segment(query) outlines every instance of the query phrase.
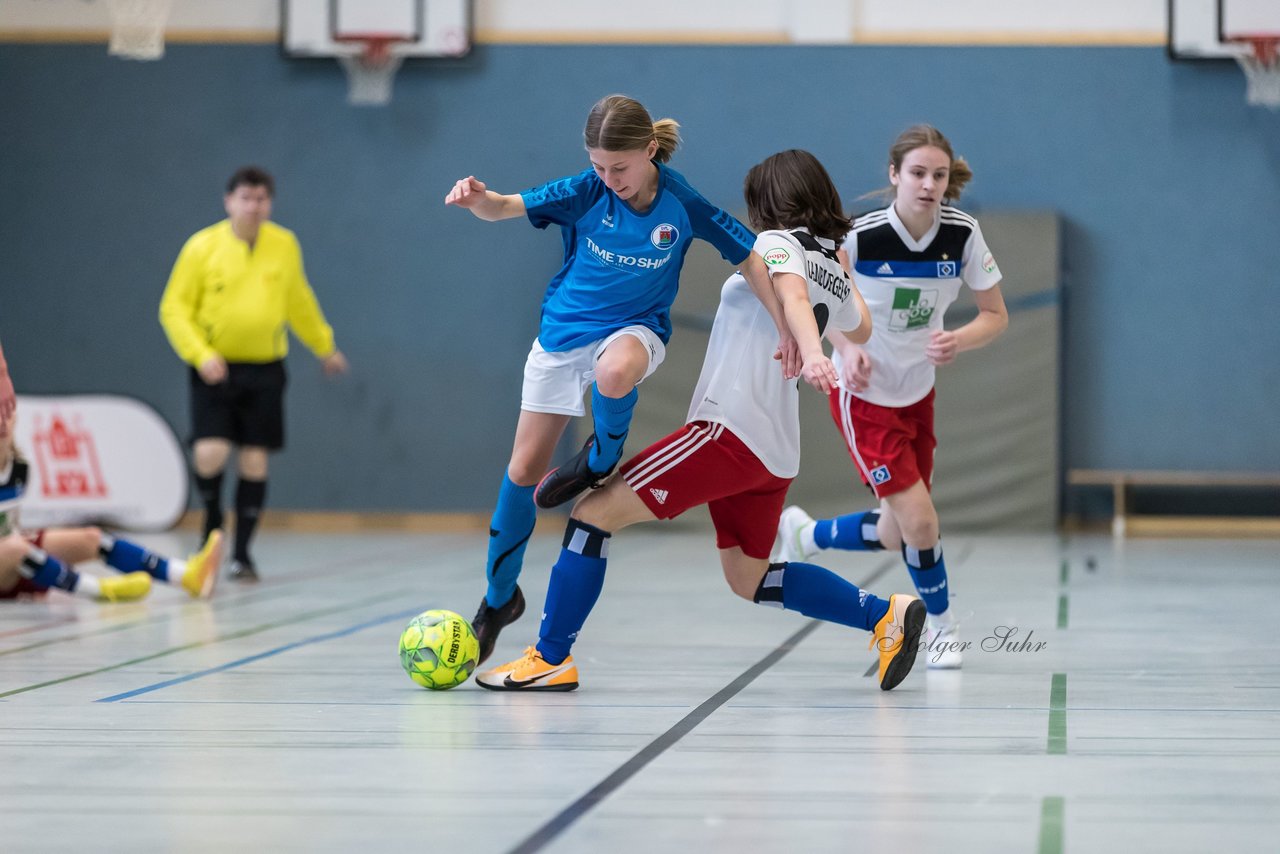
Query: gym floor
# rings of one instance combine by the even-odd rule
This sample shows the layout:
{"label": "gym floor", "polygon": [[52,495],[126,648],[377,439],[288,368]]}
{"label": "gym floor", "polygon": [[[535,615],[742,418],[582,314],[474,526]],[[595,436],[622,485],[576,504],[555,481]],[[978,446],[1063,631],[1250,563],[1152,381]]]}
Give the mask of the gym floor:
{"label": "gym floor", "polygon": [[[446,693],[420,690],[400,670],[395,648],[401,627],[422,609],[447,607],[471,618],[482,590],[483,535],[265,535],[256,555],[265,580],[253,587],[223,582],[211,602],[194,602],[165,587],[140,604],[100,605],[52,593],[44,602],[0,602],[0,846],[5,852],[218,851],[464,850],[468,852],[812,852],[839,851],[1056,852],[1253,850],[1280,830],[1280,671],[1273,638],[1280,587],[1275,541],[1114,540],[1102,537],[950,537],[945,545],[964,640],[971,642],[962,671],[928,671],[925,656],[898,690],[878,691],[867,634],[737,600],[721,579],[711,534],[695,526],[647,526],[616,536],[605,591],[575,650],[582,686],[571,694],[514,695],[486,692],[471,682]],[[560,538],[540,535],[530,544],[523,583],[531,608],[504,633],[492,663],[510,660],[536,639],[539,607]],[[816,560],[880,595],[912,589],[901,561],[886,555],[826,553]],[[193,545],[190,534],[139,538],[157,549],[180,554]]]}

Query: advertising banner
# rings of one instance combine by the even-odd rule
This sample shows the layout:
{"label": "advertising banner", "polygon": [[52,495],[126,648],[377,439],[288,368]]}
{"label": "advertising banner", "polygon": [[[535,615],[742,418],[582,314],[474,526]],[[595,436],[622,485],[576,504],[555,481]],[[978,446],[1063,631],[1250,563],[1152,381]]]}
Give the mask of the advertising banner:
{"label": "advertising banner", "polygon": [[89,524],[98,524],[138,531],[166,530],[174,525],[187,507],[189,483],[185,455],[170,426],[148,405],[132,398],[106,395],[80,396],[18,396],[17,447],[29,463],[29,478],[19,514],[23,529]]}

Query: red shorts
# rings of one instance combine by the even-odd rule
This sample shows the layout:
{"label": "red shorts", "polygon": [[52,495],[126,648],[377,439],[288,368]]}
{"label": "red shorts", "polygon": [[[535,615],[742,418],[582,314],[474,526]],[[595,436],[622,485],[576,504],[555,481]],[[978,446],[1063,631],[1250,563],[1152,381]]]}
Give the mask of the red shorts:
{"label": "red shorts", "polygon": [[25,597],[38,598],[42,597],[47,592],[47,588],[41,587],[34,584],[31,580],[24,577],[19,577],[16,584],[10,590],[0,590],[0,600],[21,598]]}
{"label": "red shorts", "polygon": [[903,407],[885,407],[864,401],[842,389],[833,389],[829,395],[830,409],[863,480],[879,499],[901,492],[922,480],[927,488],[931,489],[936,441],[933,428],[935,389],[916,403]]}
{"label": "red shorts", "polygon": [[658,519],[673,519],[692,507],[707,504],[717,535],[717,548],[739,547],[747,556],[768,560],[791,479],[776,477],[725,425],[701,421],[691,423],[648,447],[621,466],[620,475]]}
{"label": "red shorts", "polygon": [[[38,586],[25,577],[20,576],[14,586],[7,590],[0,590],[0,599],[12,599],[29,596],[34,598],[43,596],[47,592],[47,588]],[[42,548],[45,530],[41,529],[34,532],[23,532],[23,537],[38,548]]]}

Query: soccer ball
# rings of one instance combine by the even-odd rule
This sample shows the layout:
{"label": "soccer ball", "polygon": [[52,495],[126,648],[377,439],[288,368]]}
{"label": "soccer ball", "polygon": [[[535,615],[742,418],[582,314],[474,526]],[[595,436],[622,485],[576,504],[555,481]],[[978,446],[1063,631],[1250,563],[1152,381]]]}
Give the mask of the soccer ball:
{"label": "soccer ball", "polygon": [[434,690],[448,689],[465,682],[477,665],[479,654],[478,641],[469,622],[455,612],[444,610],[429,610],[412,619],[402,633],[399,642],[399,653],[402,666],[414,682],[421,686]]}

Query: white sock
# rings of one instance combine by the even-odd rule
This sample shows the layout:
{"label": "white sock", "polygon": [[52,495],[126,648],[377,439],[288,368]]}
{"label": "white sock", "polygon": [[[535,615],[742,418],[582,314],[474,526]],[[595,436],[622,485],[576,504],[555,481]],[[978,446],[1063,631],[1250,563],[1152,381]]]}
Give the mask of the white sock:
{"label": "white sock", "polygon": [[800,529],[798,533],[799,539],[803,554],[807,555],[811,555],[815,554],[821,550],[815,541],[814,534],[816,527],[816,522],[807,524]]}
{"label": "white sock", "polygon": [[942,629],[953,625],[957,623],[954,613],[949,608],[940,614],[927,614],[927,622],[930,627],[936,629]]}
{"label": "white sock", "polygon": [[97,600],[101,595],[101,586],[98,578],[81,572],[75,588],[72,592],[74,595]]}
{"label": "white sock", "polygon": [[169,559],[167,571],[167,583],[176,586],[181,585],[187,568],[187,562],[182,560],[173,559]]}

